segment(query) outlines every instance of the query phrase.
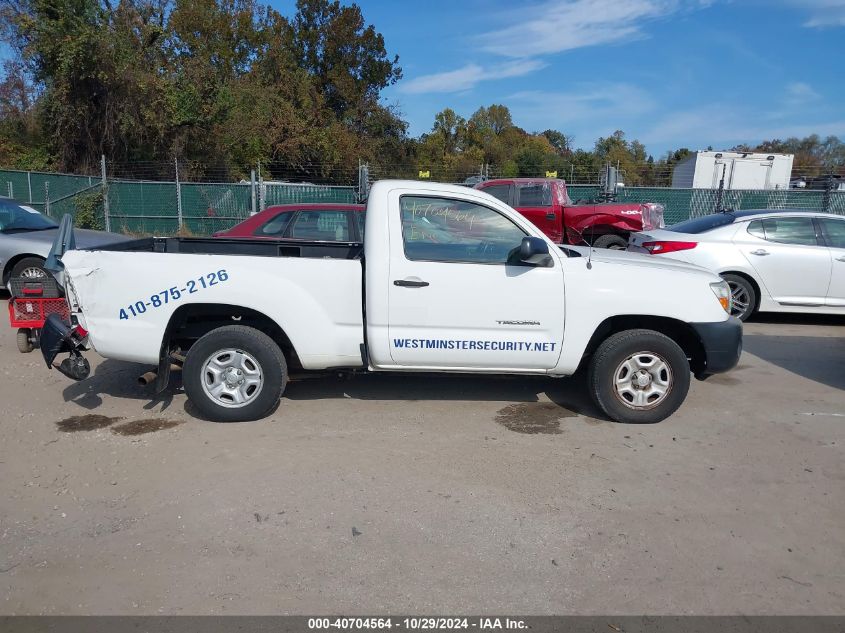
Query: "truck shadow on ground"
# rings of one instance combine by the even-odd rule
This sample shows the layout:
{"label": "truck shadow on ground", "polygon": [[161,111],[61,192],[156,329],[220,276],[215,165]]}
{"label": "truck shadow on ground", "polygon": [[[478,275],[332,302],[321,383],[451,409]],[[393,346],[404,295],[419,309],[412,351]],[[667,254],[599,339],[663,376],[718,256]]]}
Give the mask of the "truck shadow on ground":
{"label": "truck shadow on ground", "polygon": [[136,379],[145,371],[149,371],[152,367],[128,362],[106,359],[99,364],[88,378],[80,382],[74,382],[63,389],[64,402],[71,402],[87,410],[97,410],[103,403],[103,396],[116,398],[149,401],[142,406],[146,410],[151,410],[160,405],[159,411],[165,411],[172,403],[174,394],[181,385],[180,376],[171,376],[171,386],[160,394],[155,394],[153,386],[141,386]]}
{"label": "truck shadow on ground", "polygon": [[[540,376],[488,376],[453,374],[403,374],[380,373],[348,375],[317,374],[294,378],[288,385],[283,398],[294,401],[348,398],[356,400],[375,400],[412,402],[429,401],[480,401],[527,404],[541,404],[530,411],[519,409],[505,412],[513,418],[535,417],[558,418],[585,416],[593,423],[610,421],[590,400],[584,375],[579,374],[570,378],[551,378]],[[138,385],[137,378],[151,367],[132,363],[107,359],[100,363],[86,380],[68,385],[63,391],[64,400],[93,411],[102,406],[104,397],[146,401],[142,408],[162,412],[171,407],[175,395],[182,393],[180,372],[172,372],[169,388],[156,396],[152,386]],[[184,410],[193,417],[203,417],[187,402]]]}
{"label": "truck shadow on ground", "polygon": [[746,334],[743,338],[744,351],[794,374],[840,390],[845,390],[845,338],[835,337],[784,336],[753,334]]}
{"label": "truck shadow on ground", "polygon": [[343,378],[327,375],[290,381],[284,396],[291,401],[349,398],[359,400],[393,400],[409,402],[430,401],[479,401],[517,403],[540,403],[542,394],[559,409],[562,417],[582,415],[598,421],[610,421],[590,400],[585,377],[581,374],[568,378],[552,378],[540,376],[485,376],[461,374],[423,374],[380,373],[376,374],[358,374]]}

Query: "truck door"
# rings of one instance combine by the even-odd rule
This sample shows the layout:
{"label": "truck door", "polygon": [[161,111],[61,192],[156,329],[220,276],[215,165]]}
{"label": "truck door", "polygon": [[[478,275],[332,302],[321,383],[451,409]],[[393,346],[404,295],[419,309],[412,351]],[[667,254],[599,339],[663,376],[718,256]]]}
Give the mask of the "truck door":
{"label": "truck door", "polygon": [[559,244],[563,242],[562,228],[562,211],[559,205],[555,204],[555,197],[552,190],[552,182],[518,183],[516,187],[516,197],[515,208],[536,226],[555,243]]}
{"label": "truck door", "polygon": [[390,243],[388,301],[388,343],[392,364],[401,367],[425,369],[539,371],[554,368],[560,355],[564,323],[564,280],[559,255],[554,251],[552,267],[534,267],[507,263],[509,254],[527,233],[504,214],[467,194],[465,198],[442,195],[423,196],[416,192],[391,191],[389,198]]}

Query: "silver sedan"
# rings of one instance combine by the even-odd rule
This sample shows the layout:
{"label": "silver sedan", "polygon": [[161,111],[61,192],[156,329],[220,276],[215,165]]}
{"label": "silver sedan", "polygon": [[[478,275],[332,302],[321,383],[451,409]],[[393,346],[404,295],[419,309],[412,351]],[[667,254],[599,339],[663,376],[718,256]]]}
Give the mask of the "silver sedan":
{"label": "silver sedan", "polygon": [[729,283],[732,292],[733,314],[744,320],[757,311],[845,314],[845,217],[832,214],[785,209],[721,212],[688,220],[666,228],[631,235],[628,249],[696,264],[718,273]]}
{"label": "silver sedan", "polygon": [[[3,273],[0,277],[0,287],[7,287],[9,279],[14,277],[37,278],[47,276],[43,266],[58,231],[58,224],[33,208],[10,199],[0,199],[0,269]],[[102,231],[86,230],[75,230],[74,234],[77,248],[84,249],[127,240],[126,236]]]}

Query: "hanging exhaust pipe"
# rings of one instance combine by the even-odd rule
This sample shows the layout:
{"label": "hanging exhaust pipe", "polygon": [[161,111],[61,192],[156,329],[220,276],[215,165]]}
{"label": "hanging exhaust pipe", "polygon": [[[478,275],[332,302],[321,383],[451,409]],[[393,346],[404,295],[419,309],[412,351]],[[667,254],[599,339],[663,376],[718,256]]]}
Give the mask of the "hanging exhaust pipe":
{"label": "hanging exhaust pipe", "polygon": [[157,376],[157,371],[150,371],[141,375],[138,379],[138,384],[142,386],[146,386],[152,383],[156,380]]}
{"label": "hanging exhaust pipe", "polygon": [[[158,371],[152,370],[140,375],[138,379],[138,384],[142,386],[146,386],[151,384],[155,382],[158,376]],[[181,364],[171,363],[170,367],[170,371],[178,371],[182,369]]]}

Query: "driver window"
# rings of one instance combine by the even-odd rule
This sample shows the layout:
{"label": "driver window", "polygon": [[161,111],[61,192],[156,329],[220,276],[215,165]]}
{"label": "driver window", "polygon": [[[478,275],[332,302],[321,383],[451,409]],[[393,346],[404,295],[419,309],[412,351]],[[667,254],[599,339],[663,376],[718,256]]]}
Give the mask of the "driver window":
{"label": "driver window", "polygon": [[506,264],[510,252],[519,246],[526,233],[506,217],[491,209],[471,202],[450,199],[412,196],[401,196],[400,207],[405,255],[409,260],[495,264]]}

